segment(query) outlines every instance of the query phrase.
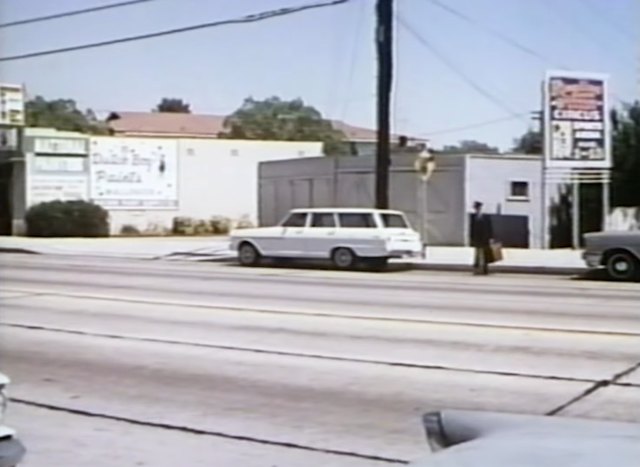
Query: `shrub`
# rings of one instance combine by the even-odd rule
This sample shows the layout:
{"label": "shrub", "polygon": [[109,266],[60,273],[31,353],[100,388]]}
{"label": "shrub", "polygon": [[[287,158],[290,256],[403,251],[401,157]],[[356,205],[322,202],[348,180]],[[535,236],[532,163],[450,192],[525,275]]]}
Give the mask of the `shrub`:
{"label": "shrub", "polygon": [[246,229],[253,228],[254,226],[253,222],[251,220],[248,216],[242,216],[237,222],[235,226],[236,229]]}
{"label": "shrub", "polygon": [[120,232],[121,235],[129,236],[133,236],[140,235],[140,230],[135,226],[130,224],[126,224],[121,227]]}
{"label": "shrub", "polygon": [[38,204],[30,207],[25,217],[28,236],[39,237],[104,237],[109,236],[109,216],[107,211],[100,206],[86,201],[52,201]]}
{"label": "shrub", "polygon": [[217,216],[210,219],[209,224],[211,227],[211,233],[218,235],[227,235],[231,231],[232,225],[231,220],[225,217]]}
{"label": "shrub", "polygon": [[172,233],[178,235],[193,235],[195,228],[193,219],[188,217],[173,217]]}

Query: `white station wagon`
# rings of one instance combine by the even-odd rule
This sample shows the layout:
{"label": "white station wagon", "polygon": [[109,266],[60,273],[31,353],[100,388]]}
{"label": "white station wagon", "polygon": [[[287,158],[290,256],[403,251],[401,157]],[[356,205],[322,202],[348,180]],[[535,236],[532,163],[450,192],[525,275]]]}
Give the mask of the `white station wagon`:
{"label": "white station wagon", "polygon": [[389,259],[420,256],[424,250],[419,234],[411,228],[405,215],[400,211],[354,208],[293,209],[278,226],[236,230],[231,233],[231,249],[238,252],[238,257],[241,264],[247,266],[258,265],[263,258],[330,259],[336,268],[349,269],[360,263],[376,268],[383,268]]}

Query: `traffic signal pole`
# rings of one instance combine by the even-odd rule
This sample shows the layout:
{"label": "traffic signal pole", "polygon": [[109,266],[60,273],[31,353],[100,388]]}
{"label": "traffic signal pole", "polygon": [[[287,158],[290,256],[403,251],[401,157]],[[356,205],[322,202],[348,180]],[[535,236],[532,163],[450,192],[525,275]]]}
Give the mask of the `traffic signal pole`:
{"label": "traffic signal pole", "polygon": [[393,33],[393,0],[377,0],[376,11],[377,15],[376,40],[378,63],[377,98],[377,146],[375,180],[375,194],[376,208],[386,210],[389,206],[389,186],[390,152],[390,112],[392,81],[392,69],[393,59],[392,55]]}

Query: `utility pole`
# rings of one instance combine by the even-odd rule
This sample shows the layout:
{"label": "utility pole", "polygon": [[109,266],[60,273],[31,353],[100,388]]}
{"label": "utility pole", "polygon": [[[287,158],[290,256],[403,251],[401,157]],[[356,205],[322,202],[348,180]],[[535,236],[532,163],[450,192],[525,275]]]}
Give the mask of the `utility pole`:
{"label": "utility pole", "polygon": [[393,12],[393,0],[377,0],[376,10],[377,14],[376,39],[378,62],[377,103],[377,143],[376,166],[376,208],[386,210],[389,206],[389,184],[390,152],[390,111],[392,79]]}

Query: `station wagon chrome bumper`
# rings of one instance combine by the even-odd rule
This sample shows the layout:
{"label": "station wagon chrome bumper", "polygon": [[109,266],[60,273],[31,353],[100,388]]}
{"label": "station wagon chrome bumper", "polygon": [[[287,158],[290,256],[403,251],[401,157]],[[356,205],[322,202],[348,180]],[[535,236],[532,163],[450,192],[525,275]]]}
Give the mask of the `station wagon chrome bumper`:
{"label": "station wagon chrome bumper", "polygon": [[407,249],[408,250],[397,249],[399,250],[392,250],[388,252],[389,257],[394,258],[417,258],[422,256],[422,251],[411,250]]}

